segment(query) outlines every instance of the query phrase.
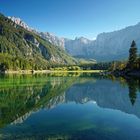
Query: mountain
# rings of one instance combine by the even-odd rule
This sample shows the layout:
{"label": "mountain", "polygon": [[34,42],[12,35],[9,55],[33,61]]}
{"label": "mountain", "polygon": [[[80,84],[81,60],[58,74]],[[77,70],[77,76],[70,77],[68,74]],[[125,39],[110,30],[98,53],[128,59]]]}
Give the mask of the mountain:
{"label": "mountain", "polygon": [[65,42],[64,38],[62,38],[55,36],[55,35],[48,32],[38,32],[39,35],[44,39],[48,41],[54,45],[61,48],[61,49],[65,50]]}
{"label": "mountain", "polygon": [[140,23],[137,24],[133,26],[130,26],[121,30],[108,33],[103,33],[98,35],[96,40],[93,42],[93,46],[88,49],[92,49],[90,56],[90,57],[93,56],[98,60],[115,60],[128,58],[128,54],[130,46],[132,41],[135,40],[137,44],[137,46],[140,50]]}
{"label": "mountain", "polygon": [[[0,15],[0,63],[0,67],[2,67],[4,63],[4,67],[7,67],[7,69],[25,69],[33,67],[37,69],[46,69],[49,65],[54,64],[75,64],[76,60],[69,55],[63,50],[56,46],[51,44],[50,42],[46,40],[41,38],[39,35],[31,31],[34,29],[29,28],[25,23],[19,20],[19,19],[14,22],[10,19],[1,14]],[[17,25],[20,23],[22,26]]]}
{"label": "mountain", "polygon": [[92,42],[92,41],[83,37],[78,37],[80,38],[76,37],[75,40],[65,39],[65,50],[70,54],[74,56],[79,57],[81,58],[85,56],[85,55],[88,56],[88,52],[89,53],[87,48],[89,47]]}
{"label": "mountain", "polygon": [[28,30],[33,32],[37,34],[42,38],[48,41],[54,45],[64,50],[65,50],[71,55],[75,57],[82,58],[91,59],[95,59],[98,61],[104,61],[119,60],[128,58],[128,51],[130,47],[132,40],[135,40],[137,44],[138,49],[140,49],[140,23],[137,24],[132,26],[127,27],[123,29],[111,32],[99,34],[95,40],[90,40],[86,38],[82,37],[76,37],[74,40],[65,38],[61,38],[48,32],[44,33],[44,32],[35,31],[37,30],[31,28],[24,22],[20,19],[19,18],[11,17],[12,20],[17,24],[23,27]]}
{"label": "mountain", "polygon": [[20,26],[29,31],[34,31],[34,29],[30,27],[23,21],[19,18],[15,17],[12,17],[8,16],[8,18],[12,20],[14,23]]}
{"label": "mountain", "polygon": [[132,40],[135,40],[137,44],[137,46],[140,50],[140,23],[136,24],[137,25],[127,27],[121,30],[115,31],[114,32],[102,33],[97,36],[96,40],[90,41],[92,40],[85,39],[81,38],[73,40],[66,40],[65,44],[65,48],[72,56],[86,58],[93,58],[99,61],[104,61],[117,60],[124,59],[128,58],[128,51],[130,47]]}
{"label": "mountain", "polygon": [[10,19],[16,24],[26,29],[27,30],[39,35],[40,37],[48,41],[52,44],[59,47],[64,50],[64,38],[60,38],[55,35],[48,32],[40,32],[35,29],[33,29],[33,28],[28,26],[22,19],[15,17],[9,17],[11,16],[7,17]]}
{"label": "mountain", "polygon": [[[135,41],[137,45],[138,49],[140,49],[140,23],[137,24],[132,26],[127,27],[123,29],[111,32],[99,34],[95,40],[90,40],[86,38],[82,37],[79,38],[77,37],[73,40],[65,38],[63,39],[62,37],[61,39],[57,37],[57,42],[71,55],[75,57],[82,58],[91,59],[95,59],[98,61],[107,61],[118,60],[127,59],[130,46],[132,41],[135,40]],[[56,42],[54,41],[50,42],[54,44]],[[48,37],[47,35],[46,39],[49,40]]]}

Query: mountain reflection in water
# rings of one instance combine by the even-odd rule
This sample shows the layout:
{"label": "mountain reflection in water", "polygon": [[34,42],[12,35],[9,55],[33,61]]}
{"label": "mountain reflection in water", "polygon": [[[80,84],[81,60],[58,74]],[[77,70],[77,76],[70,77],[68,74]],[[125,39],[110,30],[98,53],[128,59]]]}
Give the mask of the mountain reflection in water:
{"label": "mountain reflection in water", "polygon": [[[62,119],[68,119],[70,115],[68,116],[65,114],[70,107],[73,110],[78,111],[79,104],[80,106],[79,112],[87,105],[86,109],[91,108],[95,105],[99,108],[104,109],[109,109],[133,115],[140,119],[140,83],[139,79],[128,79],[109,77],[104,77],[93,74],[83,74],[73,73],[75,74],[64,75],[60,74],[58,75],[54,74],[42,75],[6,75],[0,77],[0,138],[7,138],[16,139],[16,133],[18,138],[22,138],[22,135],[18,136],[17,129],[17,127],[21,127],[23,131],[27,124],[25,126],[24,122],[30,122],[28,125],[32,122],[38,122],[38,120],[32,119],[32,116],[39,114],[36,119],[40,119],[45,111],[46,112],[49,113],[45,116],[47,117],[51,116],[52,119],[55,115],[58,115],[58,120],[54,120],[52,124],[56,121],[55,124],[59,123],[59,115],[54,110],[58,111],[62,106],[63,113],[66,117]],[[74,138],[70,135],[77,136],[75,133],[71,132],[71,130],[77,131],[81,137],[83,133],[81,133],[77,130],[80,128],[80,125],[78,129],[72,127],[68,132],[68,138],[65,132],[58,133],[54,129],[50,123],[50,131],[47,131],[48,135],[43,136],[47,138],[56,134],[57,134],[57,138],[64,139]],[[108,134],[100,134],[100,132],[95,132],[94,130],[94,136],[90,134],[90,131],[88,131],[86,139],[95,138],[99,139],[103,136]],[[37,136],[33,131],[32,136],[36,135],[35,139],[43,133],[48,128],[48,124],[44,125],[44,129],[40,130],[40,132]],[[82,127],[87,128],[89,129],[84,129],[85,131],[90,130],[90,126],[85,123]],[[110,139],[115,139],[112,135],[107,138]],[[100,138],[95,135],[99,133]],[[67,127],[64,125],[63,127],[67,130]],[[75,118],[79,117],[83,117],[77,115]],[[74,123],[74,119],[70,121]],[[23,134],[27,135],[27,131]],[[32,131],[30,127],[29,132]],[[86,120],[85,118],[83,122]],[[36,127],[40,128],[39,126]]]}

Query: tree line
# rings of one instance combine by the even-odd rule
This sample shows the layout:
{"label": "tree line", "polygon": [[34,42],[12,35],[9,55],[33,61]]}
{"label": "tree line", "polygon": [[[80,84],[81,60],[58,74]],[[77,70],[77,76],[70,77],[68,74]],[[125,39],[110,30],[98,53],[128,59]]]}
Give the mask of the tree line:
{"label": "tree line", "polygon": [[135,41],[133,40],[130,47],[129,52],[129,54],[128,61],[113,62],[110,68],[108,69],[111,71],[115,71],[115,72],[119,71],[117,72],[122,72],[126,74],[130,72],[139,72],[140,70],[140,54],[138,54],[138,49]]}

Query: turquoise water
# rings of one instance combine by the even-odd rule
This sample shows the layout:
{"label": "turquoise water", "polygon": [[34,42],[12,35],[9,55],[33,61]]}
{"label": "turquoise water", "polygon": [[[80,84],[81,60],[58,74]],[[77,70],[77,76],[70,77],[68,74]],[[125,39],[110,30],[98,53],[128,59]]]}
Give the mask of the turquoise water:
{"label": "turquoise water", "polygon": [[91,74],[87,74],[82,75],[78,74],[62,75],[61,76],[50,74],[52,75],[30,75],[26,76],[22,75],[1,76],[0,79],[0,139],[40,139],[77,139],[92,140],[90,139],[99,140],[139,140],[140,138],[140,83],[138,79],[128,79],[109,77],[102,77],[97,75]]}

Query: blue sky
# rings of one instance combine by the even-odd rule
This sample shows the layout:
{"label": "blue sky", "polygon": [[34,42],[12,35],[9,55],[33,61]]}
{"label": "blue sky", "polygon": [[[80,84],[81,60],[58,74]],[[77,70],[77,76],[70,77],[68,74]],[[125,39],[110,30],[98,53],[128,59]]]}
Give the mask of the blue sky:
{"label": "blue sky", "polygon": [[74,38],[77,36],[83,36],[91,39],[96,37],[99,33],[112,31],[120,29],[130,25],[133,25],[140,22],[140,0],[0,0],[0,12],[8,16],[14,16],[19,17],[25,21],[29,25],[41,31],[48,31],[55,34],[59,36],[70,38]]}

